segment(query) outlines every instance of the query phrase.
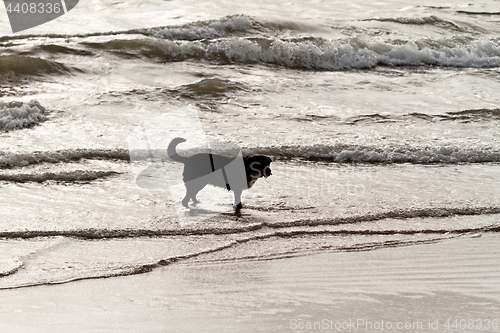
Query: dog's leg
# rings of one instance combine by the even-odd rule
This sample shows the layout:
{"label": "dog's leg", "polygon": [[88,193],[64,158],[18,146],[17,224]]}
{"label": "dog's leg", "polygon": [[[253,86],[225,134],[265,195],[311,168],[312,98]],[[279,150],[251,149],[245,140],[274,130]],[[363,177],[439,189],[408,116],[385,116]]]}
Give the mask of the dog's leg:
{"label": "dog's leg", "polygon": [[238,210],[242,208],[241,198],[242,190],[234,190],[234,194],[236,209],[238,209]]}
{"label": "dog's leg", "polygon": [[189,203],[190,198],[188,193],[190,192],[186,192],[186,194],[183,200],[182,201],[182,205],[187,208]]}
{"label": "dog's leg", "polygon": [[183,200],[182,203],[185,207],[187,207],[190,199],[192,199],[194,203],[199,203],[199,202],[196,197],[197,193],[203,189],[206,185],[206,183],[197,179],[196,180],[186,183],[186,195]]}

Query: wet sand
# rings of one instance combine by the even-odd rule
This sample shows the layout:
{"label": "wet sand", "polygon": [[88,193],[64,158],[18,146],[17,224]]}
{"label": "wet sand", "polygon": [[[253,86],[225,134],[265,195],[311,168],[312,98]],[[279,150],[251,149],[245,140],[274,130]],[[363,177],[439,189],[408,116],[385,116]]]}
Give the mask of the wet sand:
{"label": "wet sand", "polygon": [[[440,331],[461,332],[494,331],[485,328],[489,320],[500,320],[500,268],[497,263],[500,256],[500,238],[494,234],[486,234],[481,237],[465,236],[438,243],[356,252],[324,253],[283,259],[210,263],[199,259],[171,265],[144,274],[129,276],[79,281],[65,284],[0,291],[0,331],[5,332],[232,332],[298,332],[303,331],[336,332],[343,324],[346,332],[374,332],[391,327],[395,332],[433,332]],[[451,326],[455,319],[458,329],[445,329],[447,319]]]}

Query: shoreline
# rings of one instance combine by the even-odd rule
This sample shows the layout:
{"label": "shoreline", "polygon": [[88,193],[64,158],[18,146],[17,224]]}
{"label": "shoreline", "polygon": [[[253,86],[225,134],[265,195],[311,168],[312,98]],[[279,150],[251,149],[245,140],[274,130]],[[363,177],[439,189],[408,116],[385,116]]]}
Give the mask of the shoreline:
{"label": "shoreline", "polygon": [[[336,331],[334,324],[363,320],[374,323],[422,322],[421,332],[436,331],[428,326],[438,320],[443,326],[447,318],[483,320],[493,320],[500,309],[500,293],[497,287],[500,280],[500,269],[497,264],[500,252],[500,237],[489,234],[478,237],[453,239],[438,243],[360,252],[325,253],[277,260],[246,261],[210,264],[192,261],[169,265],[144,274],[93,280],[85,280],[63,284],[0,291],[0,330],[8,332],[66,332],[71,329],[80,332],[255,332],[260,330],[268,332],[291,332],[312,331],[305,326],[326,320],[334,326],[314,329],[317,331]],[[366,327],[351,327],[351,331],[367,331]],[[459,332],[476,331],[466,329]]]}

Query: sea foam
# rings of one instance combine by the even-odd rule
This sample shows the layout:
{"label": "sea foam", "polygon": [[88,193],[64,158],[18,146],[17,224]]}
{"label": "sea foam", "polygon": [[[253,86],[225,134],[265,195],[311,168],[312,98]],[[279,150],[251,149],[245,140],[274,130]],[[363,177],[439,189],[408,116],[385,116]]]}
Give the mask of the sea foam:
{"label": "sea foam", "polygon": [[484,38],[470,41],[462,40],[423,40],[417,41],[395,42],[371,39],[364,37],[354,37],[354,38],[338,40],[307,39],[289,40],[274,38],[234,38],[206,43],[197,42],[191,43],[182,43],[166,42],[164,52],[174,57],[191,58],[202,58],[230,62],[246,62],[275,64],[293,68],[302,68],[328,70],[333,70],[355,68],[367,68],[379,65],[406,66],[434,65],[456,67],[495,67],[500,66],[500,44],[498,40]]}
{"label": "sea foam", "polygon": [[192,60],[205,60],[220,63],[240,63],[271,64],[291,68],[325,70],[338,70],[356,68],[372,68],[379,65],[388,66],[431,66],[488,68],[500,66],[500,39],[484,38],[471,40],[465,38],[406,40],[386,40],[370,38],[365,36],[359,36],[345,39],[332,40],[320,38],[241,37],[191,41],[138,39],[133,41],[116,39],[110,42],[95,43],[93,47],[125,54],[125,55],[136,54],[150,58],[159,58],[163,61],[170,62]]}
{"label": "sea foam", "polygon": [[39,124],[47,119],[46,110],[38,101],[34,100],[27,103],[14,102],[1,106],[0,104],[0,130],[5,131],[20,129],[33,126]]}
{"label": "sea foam", "polygon": [[421,164],[434,164],[439,163],[446,164],[500,162],[500,150],[489,147],[473,147],[469,148],[454,146],[435,146],[418,147],[392,146],[388,145],[380,147],[374,147],[359,145],[353,145],[336,144],[332,145],[294,146],[283,145],[272,147],[265,147],[245,150],[245,153],[270,155],[280,158],[296,158],[315,161],[325,161],[337,163],[367,163],[396,164],[400,163]]}

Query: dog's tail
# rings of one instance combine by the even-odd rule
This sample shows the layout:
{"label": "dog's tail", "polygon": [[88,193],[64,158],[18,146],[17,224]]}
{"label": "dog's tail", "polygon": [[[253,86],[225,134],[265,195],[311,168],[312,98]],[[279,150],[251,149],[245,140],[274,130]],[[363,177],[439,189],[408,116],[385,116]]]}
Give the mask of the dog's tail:
{"label": "dog's tail", "polygon": [[188,159],[177,154],[176,150],[176,146],[181,143],[186,141],[186,139],[178,137],[171,141],[168,147],[167,152],[168,156],[173,160],[178,162],[185,163]]}

